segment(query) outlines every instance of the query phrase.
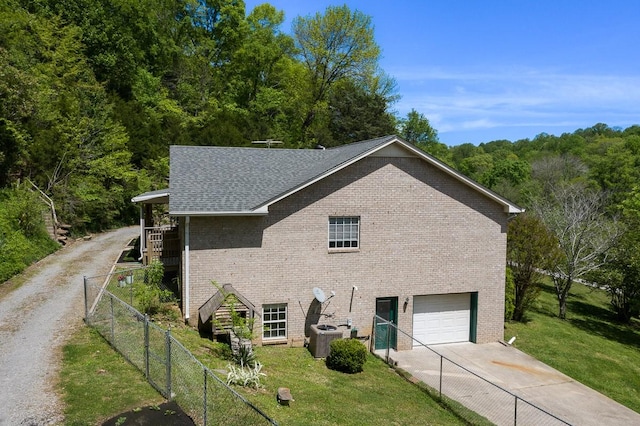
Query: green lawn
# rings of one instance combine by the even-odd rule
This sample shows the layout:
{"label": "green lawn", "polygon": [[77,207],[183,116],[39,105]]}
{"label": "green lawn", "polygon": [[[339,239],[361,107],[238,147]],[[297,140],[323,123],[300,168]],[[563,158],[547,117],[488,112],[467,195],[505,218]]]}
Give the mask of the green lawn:
{"label": "green lawn", "polygon": [[[470,424],[459,417],[481,421],[476,414],[456,405],[456,415],[443,407],[424,391],[410,383],[379,359],[369,354],[362,373],[350,375],[327,369],[324,360],[314,360],[307,348],[291,348],[283,346],[255,347],[257,360],[263,364],[262,388],[257,390],[235,387],[238,391],[268,415],[283,425],[397,425],[443,425]],[[194,331],[183,327],[172,329],[173,335],[199,359],[223,379],[226,366],[232,361],[225,359],[226,345],[203,339]],[[289,387],[295,400],[288,407],[279,405],[275,399],[278,387]]]}
{"label": "green lawn", "polygon": [[150,386],[141,372],[131,365],[118,353],[94,330],[87,327],[80,327],[63,349],[63,364],[60,376],[60,387],[63,393],[63,399],[66,406],[65,413],[65,425],[82,426],[96,425],[109,418],[127,410],[150,405],[158,405],[164,401],[163,397]]}
{"label": "green lawn", "polygon": [[[262,381],[264,388],[247,397],[281,424],[286,425],[390,425],[447,425],[464,423],[439,405],[428,395],[402,378],[382,361],[369,354],[362,373],[347,374],[327,369],[324,360],[315,360],[306,348],[262,347],[256,349],[258,359],[265,365],[263,369],[267,376]],[[295,401],[287,407],[278,405],[275,397],[278,387],[285,387],[289,388]]]}
{"label": "green lawn", "polygon": [[609,307],[609,299],[606,292],[578,284],[573,284],[569,298],[567,320],[561,320],[557,317],[558,305],[552,285],[545,285],[535,307],[527,315],[527,323],[507,323],[505,330],[505,341],[513,336],[517,337],[514,346],[601,393],[640,413],[640,322],[636,321],[630,326],[618,323]]}
{"label": "green lawn", "polygon": [[[455,407],[455,413],[445,409],[424,391],[404,379],[380,360],[369,354],[363,373],[349,375],[329,370],[322,360],[315,360],[306,349],[277,346],[256,347],[257,358],[264,366],[263,387],[258,391],[238,388],[247,398],[282,425],[350,425],[475,424],[483,420],[471,417],[461,407]],[[546,284],[535,306],[528,314],[526,323],[510,323],[505,327],[505,340],[517,335],[514,346],[640,413],[640,321],[630,326],[618,324],[608,306],[608,298],[605,292],[575,284],[569,300],[567,320],[557,319],[557,303],[551,286]],[[130,408],[159,403],[163,399],[145,381],[144,377],[113,351],[105,341],[93,331],[82,328],[65,348],[61,384],[65,394],[68,424],[85,425],[115,415]],[[200,337],[198,333],[176,321],[172,326],[172,333],[206,365],[224,378],[228,352],[226,346]],[[289,407],[278,405],[275,397],[278,387],[289,387],[295,400]],[[173,318],[164,316],[161,325],[165,328]],[[121,288],[124,297],[129,288]]]}
{"label": "green lawn", "polygon": [[[441,425],[476,424],[484,420],[454,403],[448,402],[455,409],[455,413],[434,400],[428,393],[406,380],[380,360],[369,354],[362,373],[350,375],[328,369],[323,360],[315,360],[306,348],[292,348],[281,346],[256,347],[257,358],[264,366],[263,387],[258,390],[236,387],[238,391],[281,425]],[[159,404],[164,400],[145,380],[144,376],[116,353],[96,331],[82,327],[64,348],[63,366],[60,384],[66,406],[65,414],[69,425],[90,425],[133,408]],[[230,363],[228,345],[201,338],[195,330],[177,322],[172,324],[172,334],[200,360],[222,378],[226,378],[226,366]],[[279,405],[276,400],[277,387],[289,387],[295,400],[287,407]],[[163,321],[163,328],[170,325]]]}

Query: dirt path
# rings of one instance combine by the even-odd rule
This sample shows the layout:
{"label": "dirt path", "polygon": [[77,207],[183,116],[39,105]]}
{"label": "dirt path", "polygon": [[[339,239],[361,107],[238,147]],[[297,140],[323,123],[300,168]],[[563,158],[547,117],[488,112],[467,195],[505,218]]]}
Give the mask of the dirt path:
{"label": "dirt path", "polygon": [[80,325],[84,314],[83,293],[83,277],[107,274],[120,253],[130,240],[137,236],[139,227],[128,227],[95,236],[90,240],[76,242],[41,261],[26,271],[24,284],[0,299],[0,426],[29,425],[56,425],[64,422],[62,405],[55,388],[61,356],[61,347],[76,327]]}

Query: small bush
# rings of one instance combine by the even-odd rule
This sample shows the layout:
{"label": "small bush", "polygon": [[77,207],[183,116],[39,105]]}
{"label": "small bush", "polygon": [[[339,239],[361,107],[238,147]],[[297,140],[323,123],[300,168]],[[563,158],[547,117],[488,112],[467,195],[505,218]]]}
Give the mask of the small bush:
{"label": "small bush", "polygon": [[256,363],[256,355],[252,348],[251,341],[247,344],[242,344],[244,343],[239,341],[237,351],[231,350],[232,359],[239,365],[250,365]]}
{"label": "small bush", "polygon": [[261,376],[267,376],[261,372],[262,366],[259,362],[255,362],[253,368],[242,364],[238,367],[231,364],[228,365],[227,384],[233,384],[245,387],[251,387],[258,390],[261,386],[260,381]]}
{"label": "small bush", "polygon": [[161,286],[164,273],[164,268],[161,262],[154,260],[146,270],[146,283],[135,282],[134,287],[135,294],[141,311],[148,314],[156,314],[161,308],[163,302],[170,301],[172,295],[171,291],[162,289]]}
{"label": "small bush", "polygon": [[327,368],[351,374],[363,371],[363,366],[366,360],[367,351],[365,346],[356,339],[338,339],[331,342],[330,347],[330,353],[326,361]]}

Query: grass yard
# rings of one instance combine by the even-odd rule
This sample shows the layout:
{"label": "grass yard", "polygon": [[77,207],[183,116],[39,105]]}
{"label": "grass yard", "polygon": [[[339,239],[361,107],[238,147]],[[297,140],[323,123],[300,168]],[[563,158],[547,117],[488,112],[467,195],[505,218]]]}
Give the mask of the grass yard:
{"label": "grass yard", "polygon": [[[324,360],[314,360],[307,348],[292,348],[281,346],[256,347],[257,360],[263,364],[262,372],[267,375],[261,379],[262,388],[258,390],[236,387],[239,392],[281,425],[388,425],[445,425],[470,424],[437,403],[426,393],[400,376],[379,359],[369,353],[362,373],[350,375],[327,369]],[[193,330],[182,327],[171,330],[173,335],[199,359],[224,379],[226,366],[232,361],[225,359],[227,345],[203,339]],[[280,406],[275,399],[278,387],[289,387],[295,401],[288,406]],[[468,418],[469,414],[462,408],[460,413]]]}
{"label": "grass yard", "polygon": [[568,301],[567,320],[561,320],[557,317],[558,305],[554,290],[551,284],[546,284],[535,306],[527,315],[528,323],[507,323],[505,330],[505,340],[517,335],[514,346],[597,391],[640,413],[640,321],[636,321],[630,326],[618,323],[609,307],[609,300],[607,292],[578,284],[573,284]]}
{"label": "grass yard", "polygon": [[[324,360],[315,360],[306,348],[266,347],[256,348],[258,358],[265,366],[262,370],[268,375],[261,380],[264,388],[248,396],[253,402],[281,424],[286,425],[386,425],[440,425],[465,424],[449,412],[439,405],[428,395],[402,378],[393,370],[369,353],[362,373],[346,374],[327,369]],[[295,401],[288,406],[279,406],[275,397],[278,387],[285,387],[289,388]]]}
{"label": "grass yard", "polygon": [[143,374],[130,364],[118,353],[94,330],[87,327],[80,327],[63,349],[63,364],[60,376],[60,387],[63,391],[63,399],[66,406],[65,415],[66,419],[65,424],[70,426],[95,425],[119,413],[135,408],[150,405],[155,406],[164,402],[164,398],[148,384]]}
{"label": "grass yard", "polygon": [[[315,360],[306,348],[292,348],[280,346],[256,347],[257,358],[264,366],[262,371],[267,374],[262,380],[263,387],[258,390],[236,387],[238,391],[281,425],[439,425],[476,424],[477,415],[457,406],[456,414],[439,404],[424,391],[406,380],[380,360],[369,354],[362,373],[350,375],[328,369],[323,360]],[[94,425],[133,408],[160,405],[164,400],[146,381],[144,376],[115,351],[95,330],[82,327],[65,347],[60,386],[64,393],[66,425]],[[223,379],[226,379],[226,367],[230,362],[228,345],[201,338],[195,330],[177,322],[172,324],[172,334],[200,360]],[[295,400],[288,407],[277,404],[276,395],[278,387],[289,387]],[[163,320],[163,328],[171,325]],[[462,416],[473,421],[465,421]]]}

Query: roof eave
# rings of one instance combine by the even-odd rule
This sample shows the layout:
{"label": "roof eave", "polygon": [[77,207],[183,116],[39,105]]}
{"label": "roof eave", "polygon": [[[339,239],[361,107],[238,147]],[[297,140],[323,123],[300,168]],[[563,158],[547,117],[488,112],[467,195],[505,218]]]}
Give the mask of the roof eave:
{"label": "roof eave", "polygon": [[152,193],[147,193],[136,196],[130,200],[134,203],[140,203],[147,204],[152,203],[157,204],[168,203],[170,194],[168,190],[167,192],[156,193],[150,194]]}
{"label": "roof eave", "polygon": [[179,217],[184,217],[188,216],[193,217],[200,216],[204,217],[221,216],[263,216],[268,215],[269,211],[267,206],[251,210],[235,211],[169,211],[169,215]]}

